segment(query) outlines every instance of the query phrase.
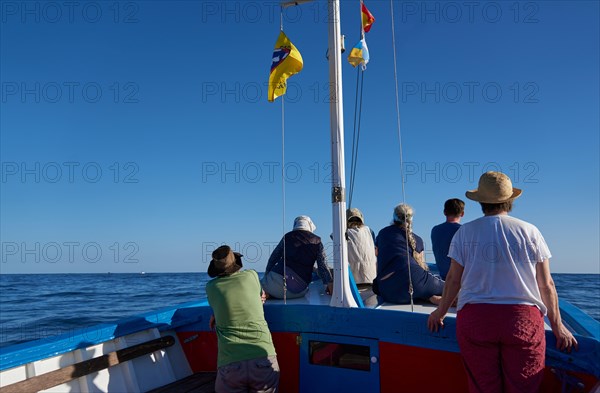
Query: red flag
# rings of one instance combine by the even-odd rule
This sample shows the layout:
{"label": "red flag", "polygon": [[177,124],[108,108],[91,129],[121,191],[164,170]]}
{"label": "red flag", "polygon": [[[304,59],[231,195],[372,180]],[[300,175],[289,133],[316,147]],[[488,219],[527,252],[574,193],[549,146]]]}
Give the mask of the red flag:
{"label": "red flag", "polygon": [[363,3],[362,6],[362,23],[363,29],[365,32],[369,32],[373,23],[374,23],[375,19],[374,17],[369,11]]}

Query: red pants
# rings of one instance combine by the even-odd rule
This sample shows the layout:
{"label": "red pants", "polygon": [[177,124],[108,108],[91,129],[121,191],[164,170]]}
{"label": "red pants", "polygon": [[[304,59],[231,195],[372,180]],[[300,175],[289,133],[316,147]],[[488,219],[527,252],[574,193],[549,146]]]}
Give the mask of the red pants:
{"label": "red pants", "polygon": [[537,307],[524,305],[472,304],[466,304],[457,315],[457,337],[461,353],[468,375],[469,391],[481,393],[512,392],[518,393],[537,392],[543,377],[546,345],[543,315]]}

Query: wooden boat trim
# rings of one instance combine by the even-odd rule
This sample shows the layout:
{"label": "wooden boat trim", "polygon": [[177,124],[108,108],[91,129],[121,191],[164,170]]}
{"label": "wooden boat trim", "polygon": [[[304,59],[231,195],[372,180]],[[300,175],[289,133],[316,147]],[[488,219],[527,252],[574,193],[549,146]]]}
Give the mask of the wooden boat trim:
{"label": "wooden boat trim", "polygon": [[197,312],[204,309],[209,304],[205,301],[189,302],[173,306],[119,320],[112,323],[107,323],[76,330],[56,336],[14,345],[0,349],[0,371],[5,370],[49,357],[59,355],[90,346],[104,343],[113,339],[125,336],[145,330],[154,328],[161,332],[175,329],[179,327],[201,322],[207,324],[209,319],[203,320],[207,313]]}
{"label": "wooden boat trim", "polygon": [[0,388],[0,393],[36,392],[66,383],[76,379],[140,357],[174,345],[175,339],[171,336],[166,336],[152,340],[126,348],[108,353],[88,360],[77,363],[15,383]]}

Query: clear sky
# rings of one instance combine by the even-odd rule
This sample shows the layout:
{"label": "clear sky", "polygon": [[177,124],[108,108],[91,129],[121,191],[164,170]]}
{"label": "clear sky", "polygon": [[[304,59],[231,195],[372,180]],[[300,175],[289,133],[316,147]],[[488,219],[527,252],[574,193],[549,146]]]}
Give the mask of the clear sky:
{"label": "clear sky", "polygon": [[[287,179],[284,217],[281,178],[281,100],[267,103],[267,82],[274,44],[279,32],[279,10],[274,1],[249,1],[1,1],[1,213],[2,273],[125,272],[165,272],[206,271],[212,249],[225,242],[245,254],[245,265],[263,271],[270,252],[298,214],[311,215],[319,235],[328,241],[331,230],[330,161],[326,5],[324,1],[289,9],[284,15],[284,30],[304,57],[304,71],[291,78],[285,105],[285,154]],[[432,226],[443,221],[442,202],[476,187],[479,175],[486,170],[504,170],[524,192],[511,214],[536,224],[550,245],[552,272],[599,273],[599,106],[599,3],[595,1],[517,1],[475,2],[395,1],[395,17],[402,131],[407,174],[406,201],[415,207],[415,232],[425,238],[428,261],[433,263],[429,235]],[[370,0],[366,4],[377,19],[367,38],[371,59],[365,74],[360,145],[353,205],[360,208],[375,233],[390,223],[393,207],[402,200],[394,94],[390,2]],[[356,71],[343,60],[347,169],[353,129]],[[342,1],[342,31],[349,49],[360,39],[358,1]],[[478,204],[467,200],[465,222],[481,216]]]}

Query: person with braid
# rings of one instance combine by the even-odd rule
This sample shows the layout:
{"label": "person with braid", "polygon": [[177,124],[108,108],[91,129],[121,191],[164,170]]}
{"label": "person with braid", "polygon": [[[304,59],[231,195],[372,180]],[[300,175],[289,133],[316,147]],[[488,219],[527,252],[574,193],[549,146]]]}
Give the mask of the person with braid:
{"label": "person with braid", "polygon": [[411,297],[409,287],[412,282],[413,299],[427,300],[438,305],[444,286],[444,281],[431,274],[424,260],[424,244],[422,238],[412,232],[413,212],[412,207],[406,204],[400,204],[394,208],[392,224],[380,231],[376,239],[377,261],[377,275],[374,285],[374,291],[386,302],[402,304],[410,303]]}

